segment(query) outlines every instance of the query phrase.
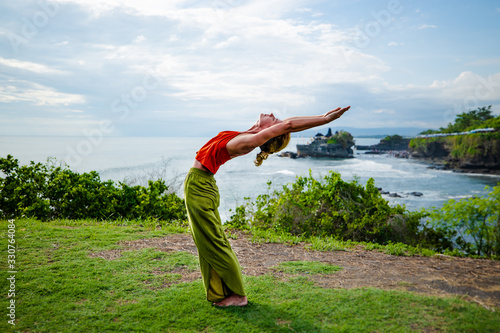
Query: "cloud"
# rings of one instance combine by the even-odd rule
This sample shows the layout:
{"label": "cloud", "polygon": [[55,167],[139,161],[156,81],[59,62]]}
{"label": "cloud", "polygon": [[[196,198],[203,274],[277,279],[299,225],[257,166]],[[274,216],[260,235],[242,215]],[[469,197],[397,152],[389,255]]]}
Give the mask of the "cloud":
{"label": "cloud", "polygon": [[435,25],[424,24],[420,25],[417,29],[422,30],[422,29],[437,28],[437,26]]}
{"label": "cloud", "polygon": [[299,8],[295,10],[298,13],[307,13],[311,15],[313,17],[320,17],[324,15],[324,13],[320,12],[314,11],[310,8]]}
{"label": "cloud", "polygon": [[399,46],[404,44],[402,43],[397,42],[393,41],[390,41],[388,44],[388,46],[392,47],[393,46]]}
{"label": "cloud", "polygon": [[478,60],[467,63],[467,65],[480,66],[492,66],[490,65],[496,66],[500,65],[500,58],[486,58],[484,59],[478,59]]}
{"label": "cloud", "polygon": [[133,41],[133,43],[138,43],[143,42],[146,38],[142,35],[140,35],[136,37]]}
{"label": "cloud", "polygon": [[[262,103],[277,103],[293,106],[304,105],[314,101],[313,88],[331,84],[348,83],[367,84],[372,81],[379,79],[379,75],[389,69],[379,59],[358,52],[346,50],[339,47],[322,48],[301,40],[297,44],[308,44],[304,47],[288,41],[275,40],[274,43],[288,43],[287,49],[291,55],[285,58],[272,56],[269,52],[272,42],[264,42],[270,46],[262,49],[253,48],[251,53],[247,55],[242,55],[238,58],[227,58],[216,61],[210,61],[211,53],[203,53],[203,56],[195,55],[181,57],[170,55],[157,65],[157,74],[165,78],[166,82],[176,90],[172,95],[186,100],[203,98],[239,101],[245,103],[258,101]],[[205,66],[199,69],[197,64],[204,62]],[[258,45],[261,41],[257,39],[252,42]]]}
{"label": "cloud", "polygon": [[431,88],[438,91],[440,96],[448,100],[461,101],[461,99],[465,103],[476,101],[479,103],[488,103],[500,99],[500,73],[498,73],[485,77],[469,71],[466,71],[461,73],[458,77],[453,80],[435,81],[431,84]]}
{"label": "cloud", "polygon": [[127,10],[129,13],[137,15],[166,15],[170,12],[176,9],[182,4],[188,2],[185,0],[171,0],[167,1],[143,0],[139,1],[133,0],[104,1],[100,0],[58,0],[58,3],[63,4],[75,4],[79,5],[88,12],[92,13],[95,16],[101,16],[118,8]]}
{"label": "cloud", "polygon": [[39,106],[46,105],[50,106],[67,105],[84,103],[86,99],[82,96],[77,94],[70,94],[59,92],[51,88],[35,83],[24,81],[16,81],[11,80],[6,84],[0,86],[0,102],[7,103],[27,102],[33,105]]}
{"label": "cloud", "polygon": [[395,111],[391,109],[376,109],[378,110],[374,110],[373,113],[378,114],[395,114]]}
{"label": "cloud", "polygon": [[62,74],[66,74],[69,72],[62,71],[57,69],[51,68],[45,65],[26,61],[22,61],[14,59],[7,59],[0,57],[0,65],[1,65],[13,68],[18,69],[29,71],[34,73],[43,74],[56,74],[54,75]]}
{"label": "cloud", "polygon": [[[127,73],[142,76],[151,71],[163,78],[167,89],[161,93],[168,98],[174,98],[184,101],[195,100],[230,101],[234,103],[272,103],[291,106],[307,105],[315,101],[315,89],[326,85],[340,83],[357,83],[365,85],[378,80],[390,68],[377,57],[344,46],[350,36],[332,25],[319,22],[303,22],[276,18],[277,14],[273,14],[273,18],[265,18],[248,14],[266,6],[281,7],[289,6],[285,1],[268,4],[264,1],[256,1],[241,7],[228,8],[232,14],[214,12],[212,8],[191,8],[165,13],[172,27],[165,31],[163,41],[153,34],[162,31],[159,25],[151,25],[151,31],[142,31],[131,38],[133,42],[96,40],[88,44],[84,51],[79,57],[88,69],[88,63],[100,64],[100,68],[92,69],[92,75],[99,76],[107,66],[124,69]],[[181,38],[173,31],[191,31]]]}
{"label": "cloud", "polygon": [[[420,84],[412,84],[414,65],[404,65],[408,57],[406,48],[398,48],[398,61],[393,60],[395,47],[409,44],[403,35],[394,33],[401,20],[390,21],[391,26],[372,39],[369,47],[355,48],[356,33],[363,21],[346,17],[343,22],[331,19],[335,13],[321,4],[304,0],[220,0],[207,2],[180,0],[159,2],[151,0],[120,0],[112,1],[90,0],[59,0],[58,14],[20,49],[20,58],[6,53],[0,59],[0,68],[7,70],[0,77],[0,101],[12,117],[45,116],[53,120],[63,118],[71,123],[53,122],[65,126],[93,126],[103,119],[111,119],[122,133],[150,133],[150,125],[158,129],[158,135],[177,133],[183,136],[193,119],[203,124],[203,131],[212,132],[214,128],[227,125],[228,119],[242,128],[263,110],[267,113],[273,112],[281,117],[303,114],[317,114],[337,105],[353,104],[351,116],[339,120],[339,125],[366,127],[381,127],[417,124],[427,127],[442,126],[443,118],[438,113],[455,104],[463,104],[464,96],[473,96],[478,82],[489,79],[486,67],[480,68],[482,76],[473,74],[442,81],[438,73],[426,74],[423,69]],[[478,103],[499,104],[495,93],[480,87]],[[0,26],[0,30],[20,32],[21,23],[14,19]],[[498,64],[497,58],[481,59],[470,65],[485,66]],[[12,6],[5,17],[20,17],[17,9]],[[120,108],[127,112],[116,113],[117,100]],[[0,45],[7,46],[6,38],[0,39]],[[410,54],[411,59],[420,58],[420,54]],[[421,29],[438,27],[424,24]],[[385,45],[375,53],[379,42]],[[411,23],[410,29],[415,30],[418,24]],[[408,8],[407,14],[419,16]],[[428,77],[439,78],[433,84]],[[2,132],[7,125],[0,123]],[[417,37],[411,44],[420,42]],[[189,121],[184,119],[189,112]]]}
{"label": "cloud", "polygon": [[236,42],[240,41],[240,37],[236,36],[231,36],[226,40],[222,42],[218,43],[213,47],[216,49],[218,49],[225,48],[231,45],[231,44],[238,43]]}
{"label": "cloud", "polygon": [[[377,89],[361,90],[355,95],[350,94],[345,97],[352,100],[353,107],[349,114],[357,116],[354,118],[348,119],[349,116],[339,120],[350,120],[346,126],[375,128],[380,127],[405,127],[436,128],[442,127],[453,121],[457,114],[475,109],[482,106],[493,105],[497,115],[500,104],[500,72],[486,77],[472,72],[467,71],[460,73],[455,79],[436,81],[428,85],[416,85],[412,84],[392,85],[382,81]],[[383,107],[373,107],[376,105],[383,105]]]}

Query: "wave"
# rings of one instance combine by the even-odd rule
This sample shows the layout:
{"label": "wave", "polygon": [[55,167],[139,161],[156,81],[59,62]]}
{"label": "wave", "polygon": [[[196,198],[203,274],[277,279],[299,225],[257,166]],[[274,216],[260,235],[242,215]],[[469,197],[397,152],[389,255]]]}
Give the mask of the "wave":
{"label": "wave", "polygon": [[460,200],[461,199],[471,198],[474,196],[472,195],[446,195],[445,198],[448,199]]}
{"label": "wave", "polygon": [[399,178],[402,180],[410,178],[423,178],[428,179],[437,178],[436,174],[425,172],[418,172],[415,167],[415,165],[399,164],[397,168],[394,165],[367,160],[359,160],[354,163],[350,163],[346,165],[340,165],[335,167],[334,170],[342,174],[345,174],[369,177],[376,175],[378,177]]}
{"label": "wave", "polygon": [[296,174],[292,171],[288,170],[284,169],[286,170],[280,170],[273,173],[277,174],[281,174],[286,175],[293,176]]}

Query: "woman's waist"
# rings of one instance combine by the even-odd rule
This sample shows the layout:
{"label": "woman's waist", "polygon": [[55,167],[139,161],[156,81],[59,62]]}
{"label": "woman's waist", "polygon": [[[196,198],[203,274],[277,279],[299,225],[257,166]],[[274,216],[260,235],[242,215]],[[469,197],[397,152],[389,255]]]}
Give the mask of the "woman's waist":
{"label": "woman's waist", "polygon": [[215,178],[213,173],[211,172],[198,161],[196,160],[192,167],[190,169],[188,173],[188,177],[190,174],[194,174],[212,181],[213,182],[215,182]]}
{"label": "woman's waist", "polygon": [[195,168],[203,171],[207,173],[212,176],[214,175],[213,173],[200,162],[198,160],[194,160],[196,161],[194,162],[192,168]]}

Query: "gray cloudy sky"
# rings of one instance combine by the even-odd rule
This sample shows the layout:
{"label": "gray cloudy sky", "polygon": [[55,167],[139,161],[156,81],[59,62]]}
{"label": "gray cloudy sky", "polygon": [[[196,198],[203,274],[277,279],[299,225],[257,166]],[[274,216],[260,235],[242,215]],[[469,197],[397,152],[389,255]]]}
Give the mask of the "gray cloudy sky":
{"label": "gray cloudy sky", "polygon": [[338,106],[352,105],[352,110],[334,125],[362,128],[397,127],[438,128],[454,120],[456,114],[482,106],[493,105],[494,114],[500,114],[500,5],[498,1],[469,1],[459,0],[413,1],[227,0],[202,1],[188,0],[113,0],[3,1],[0,5],[0,135],[80,135],[97,130],[107,135],[126,136],[207,136],[224,129],[243,130],[252,125],[259,113],[273,112],[279,117],[320,114]]}

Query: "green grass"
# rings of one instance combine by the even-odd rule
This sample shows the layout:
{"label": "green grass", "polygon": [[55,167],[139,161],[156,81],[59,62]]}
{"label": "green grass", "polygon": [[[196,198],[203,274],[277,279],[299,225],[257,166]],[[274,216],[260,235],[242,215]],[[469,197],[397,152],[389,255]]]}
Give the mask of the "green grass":
{"label": "green grass", "polygon": [[333,273],[342,269],[342,268],[337,266],[326,263],[311,261],[293,261],[291,262],[283,262],[276,266],[275,269],[286,273],[294,274],[298,273],[309,274],[313,275],[316,274],[329,274]]}
{"label": "green grass", "polygon": [[16,221],[16,326],[8,325],[7,308],[7,221],[0,221],[1,276],[3,295],[0,304],[0,332],[322,332],[397,332],[420,331],[469,332],[500,332],[500,314],[456,298],[439,298],[422,296],[406,292],[371,289],[324,289],[314,285],[307,274],[331,274],[334,280],[338,267],[316,262],[283,263],[275,268],[291,274],[306,273],[286,279],[280,279],[270,274],[258,277],[243,276],[250,302],[247,307],[222,309],[213,307],[205,299],[201,280],[188,283],[175,283],[180,279],[179,266],[185,271],[198,270],[197,257],[184,252],[163,252],[153,248],[129,251],[124,249],[115,260],[88,256],[103,250],[121,250],[120,241],[159,237],[184,229],[176,227],[156,231],[153,225],[141,227],[132,225],[118,226],[114,223],[98,221],[55,221],[48,223],[25,219]]}
{"label": "green grass", "polygon": [[[304,243],[306,249],[320,251],[350,251],[356,248],[356,247],[383,252],[387,254],[401,256],[411,256],[415,255],[426,256],[433,256],[438,253],[429,249],[415,247],[402,243],[394,243],[390,242],[384,245],[383,244],[363,242],[356,242],[349,240],[345,241],[329,236],[322,237],[314,236],[308,237],[294,236],[285,232],[279,232],[269,229],[264,229],[253,228],[248,231],[251,235],[250,240],[255,243],[278,243],[292,245]],[[447,253],[449,255],[459,255],[460,253]]]}

